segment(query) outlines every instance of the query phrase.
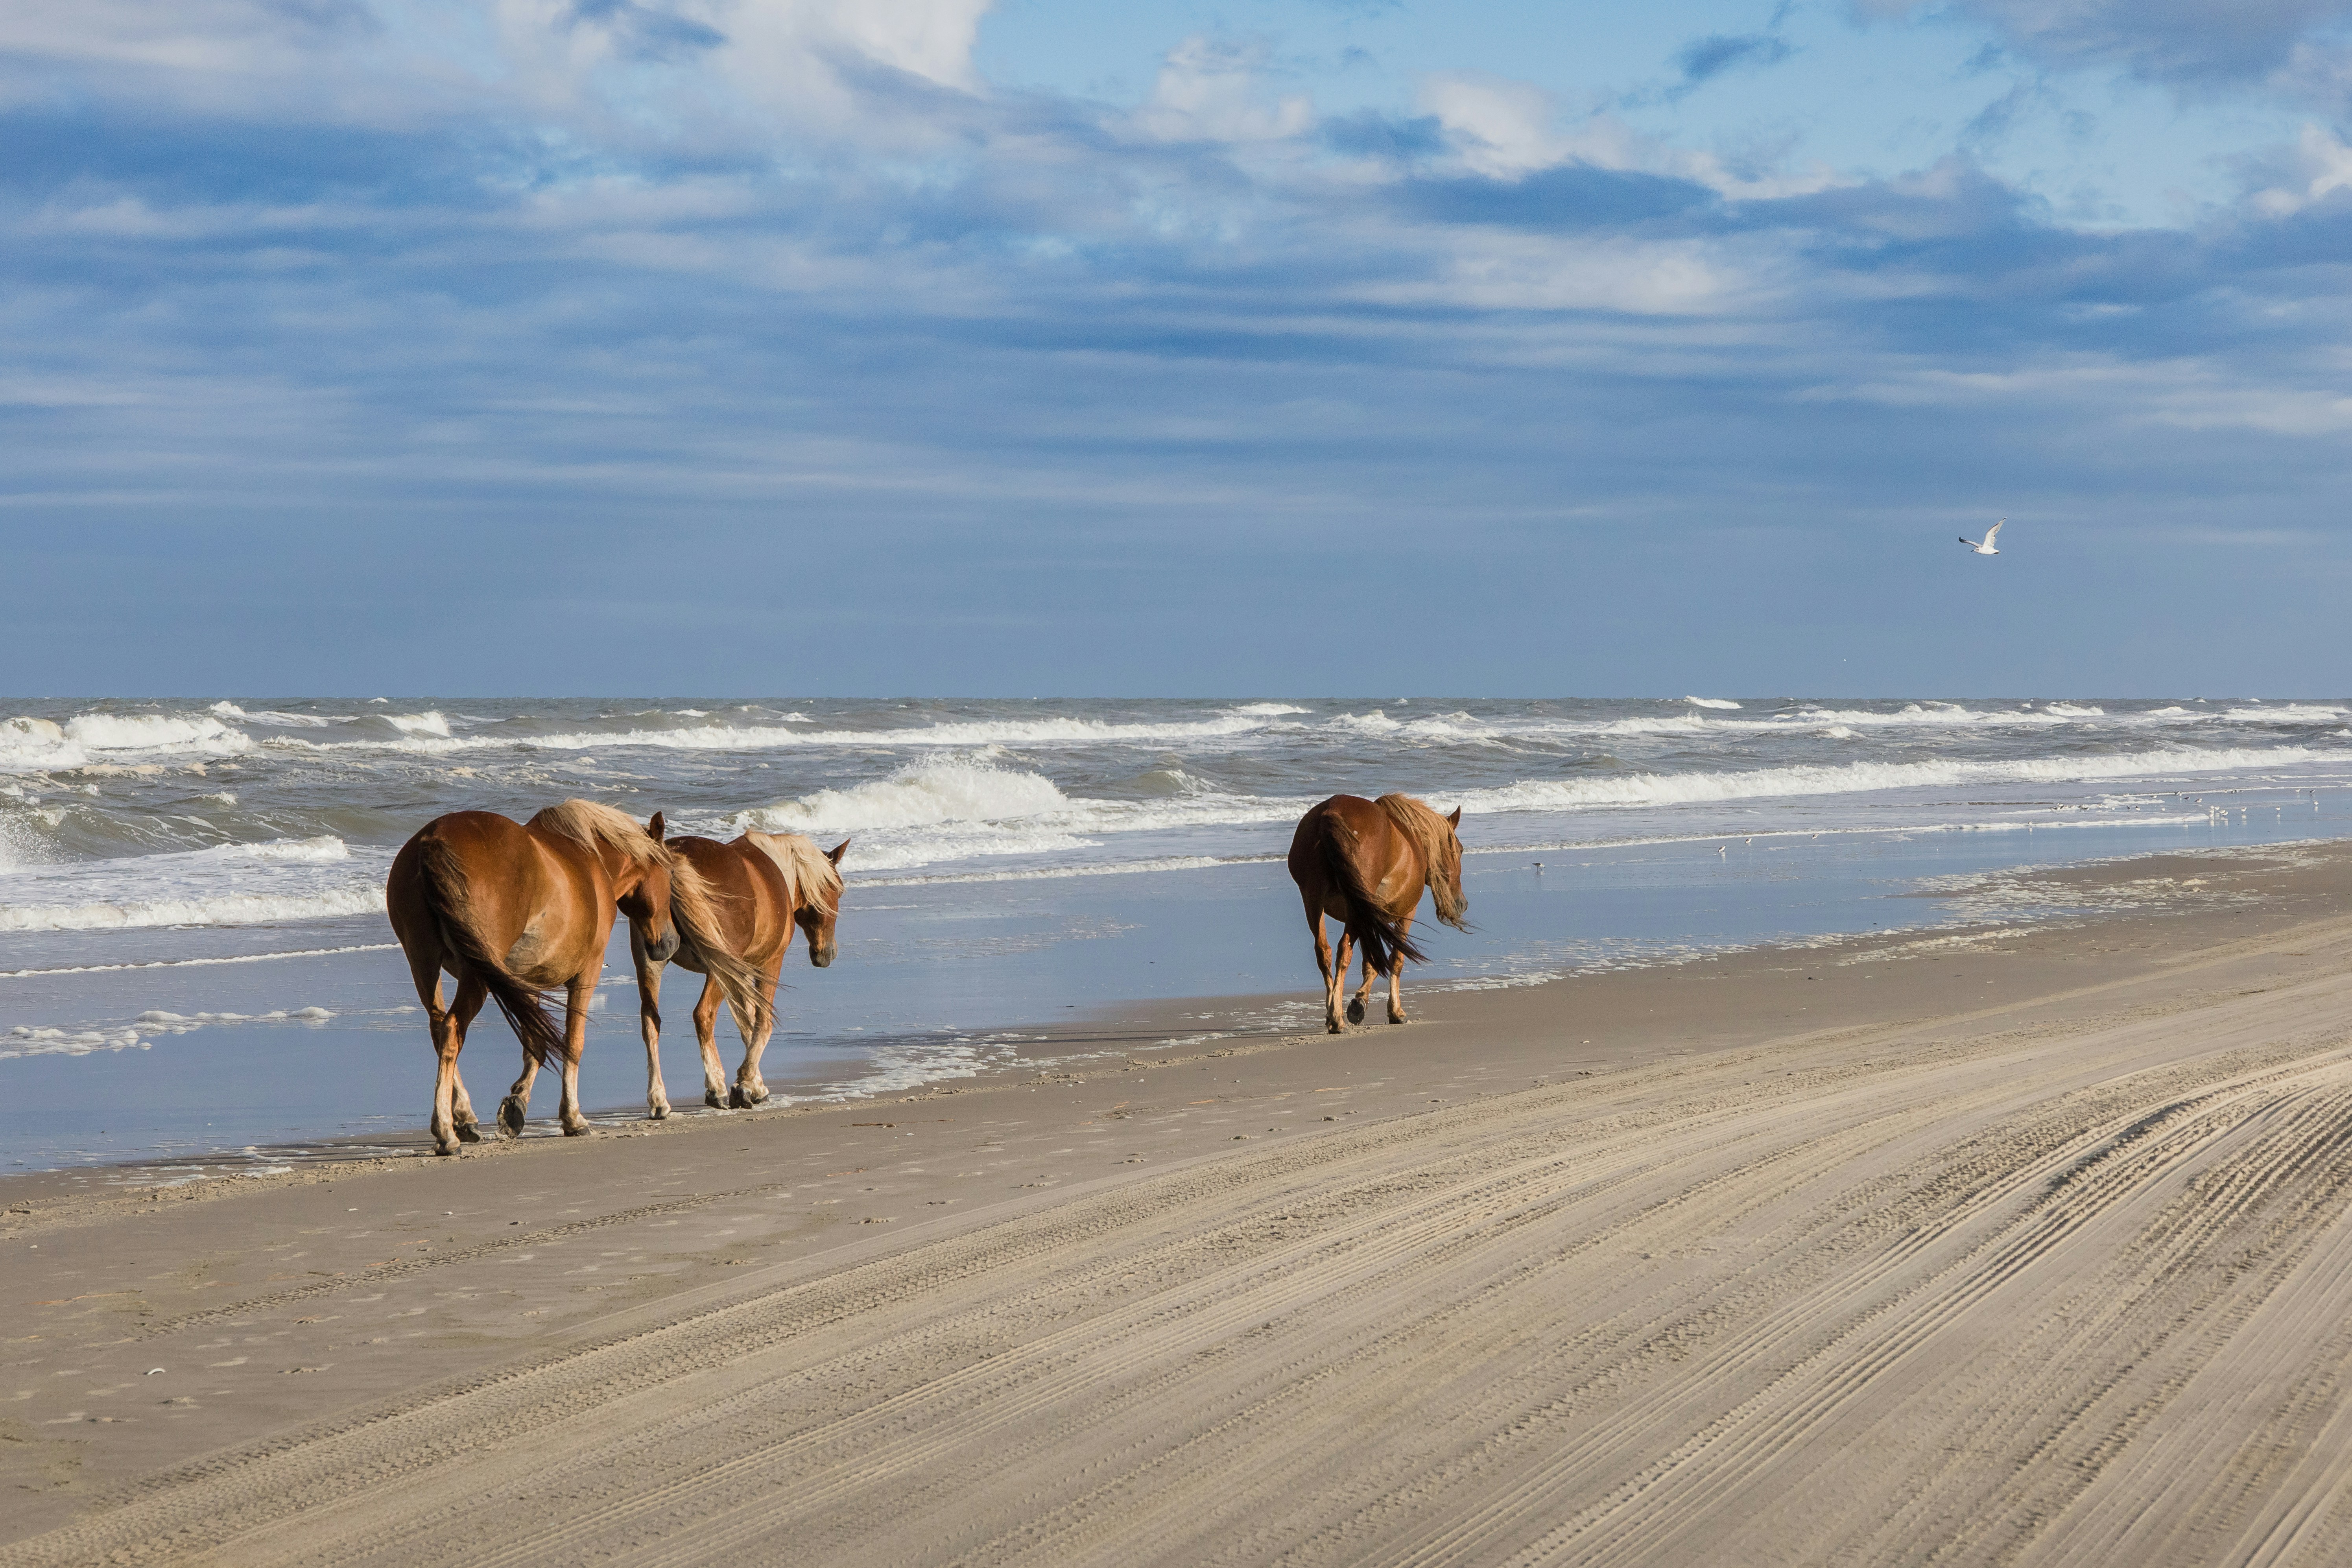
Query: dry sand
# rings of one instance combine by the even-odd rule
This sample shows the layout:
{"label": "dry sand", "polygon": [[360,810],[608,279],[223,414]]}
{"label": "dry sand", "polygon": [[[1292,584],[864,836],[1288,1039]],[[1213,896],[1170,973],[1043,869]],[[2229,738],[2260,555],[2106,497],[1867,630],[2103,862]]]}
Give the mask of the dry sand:
{"label": "dry sand", "polygon": [[54,1177],[2,1184],[5,1373],[0,1379],[0,1563],[2326,1563],[2352,1552],[2352,846],[2106,867],[2058,878],[2093,903],[2132,890],[2166,905],[2063,929],[1846,943],[1483,993],[1420,994],[1413,1026],[1150,1048],[1176,1028],[1149,1013],[1060,1036],[1022,1073],[903,1101],[681,1121],[656,1131],[488,1148],[474,1158],[348,1165],[147,1195],[91,1196]]}

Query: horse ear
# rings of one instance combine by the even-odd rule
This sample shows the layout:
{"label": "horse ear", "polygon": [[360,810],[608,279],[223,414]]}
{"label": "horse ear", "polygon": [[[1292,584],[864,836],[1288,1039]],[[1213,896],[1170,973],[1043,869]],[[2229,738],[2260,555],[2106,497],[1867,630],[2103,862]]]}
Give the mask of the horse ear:
{"label": "horse ear", "polygon": [[850,844],[850,839],[845,838],[842,842],[826,854],[827,859],[837,868],[842,857]]}
{"label": "horse ear", "polygon": [[657,843],[665,841],[666,825],[664,814],[658,811],[649,819],[646,831]]}
{"label": "horse ear", "polygon": [[1462,815],[1461,807],[1457,806],[1447,819],[1450,826],[1458,829]]}

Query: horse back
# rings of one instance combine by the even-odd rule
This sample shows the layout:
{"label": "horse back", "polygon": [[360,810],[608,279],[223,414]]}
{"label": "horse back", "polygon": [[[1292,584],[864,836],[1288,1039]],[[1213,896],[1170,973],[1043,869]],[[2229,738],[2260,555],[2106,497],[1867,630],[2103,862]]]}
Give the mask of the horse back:
{"label": "horse back", "polygon": [[1393,912],[1408,912],[1419,900],[1423,873],[1416,847],[1375,802],[1345,794],[1333,795],[1307,811],[1297,826],[1286,861],[1291,876],[1305,893],[1322,891],[1329,881],[1322,847],[1328,836],[1354,866],[1364,888]]}
{"label": "horse back", "polygon": [[404,946],[425,935],[434,918],[428,883],[438,878],[463,906],[446,912],[463,919],[487,951],[527,968],[537,967],[532,960],[594,935],[599,864],[573,865],[572,860],[591,861],[583,849],[572,857],[527,827],[496,813],[470,810],[446,814],[425,825],[398,853],[387,886],[387,908]]}
{"label": "horse back", "polygon": [[1319,885],[1327,879],[1322,847],[1326,835],[1338,828],[1337,839],[1343,847],[1357,843],[1374,817],[1385,818],[1370,801],[1348,795],[1335,795],[1309,808],[1297,823],[1286,861],[1291,877],[1303,889]]}

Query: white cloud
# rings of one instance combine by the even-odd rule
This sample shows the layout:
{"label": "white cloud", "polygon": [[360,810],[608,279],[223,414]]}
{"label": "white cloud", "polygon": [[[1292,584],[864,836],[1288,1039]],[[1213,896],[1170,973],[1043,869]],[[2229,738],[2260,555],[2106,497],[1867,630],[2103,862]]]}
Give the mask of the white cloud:
{"label": "white cloud", "polygon": [[1448,253],[1432,279],[1384,283],[1361,289],[1362,298],[1383,303],[1514,310],[1597,310],[1651,316],[1710,315],[1757,303],[1760,289],[1749,273],[1715,247],[1695,241],[1645,243],[1622,239],[1569,239],[1557,237],[1490,232],[1452,236],[1444,241]]}
{"label": "white cloud", "polygon": [[10,0],[0,102],[49,91],[57,67],[82,68],[85,88],[102,96],[166,100],[207,111],[257,117],[293,112],[358,123],[401,126],[482,112],[583,126],[631,122],[674,133],[685,127],[795,130],[903,142],[908,118],[877,107],[856,78],[863,68],[896,72],[956,93],[979,92],[971,48],[991,0],[487,0],[482,5],[421,0]]}
{"label": "white cloud", "polygon": [[1607,168],[1624,165],[1607,161],[1604,149],[1580,145],[1558,131],[1559,107],[1551,95],[1530,84],[1481,73],[1447,71],[1424,78],[1419,95],[1421,109],[1437,118],[1464,163],[1473,171],[1493,177],[1511,178],[1580,157]]}
{"label": "white cloud", "polygon": [[2191,356],[2136,362],[2101,355],[2050,355],[2000,371],[1956,372],[1932,366],[1912,367],[1796,394],[1797,402],[1857,402],[1897,407],[1979,411],[2034,409],[2078,422],[2087,416],[2118,426],[2158,426],[2191,431],[2252,430],[2289,437],[2338,437],[2352,427],[2352,399],[2327,388],[2294,385],[2280,369],[2264,380],[2222,360]]}
{"label": "white cloud", "polygon": [[1267,51],[1262,43],[1231,43],[1194,35],[1168,54],[1157,79],[1152,98],[1135,116],[1137,125],[1148,134],[1160,140],[1239,142],[1276,141],[1296,136],[1311,126],[1315,116],[1309,99],[1297,94],[1270,100],[1263,84]]}
{"label": "white cloud", "polygon": [[1822,164],[1793,174],[1743,174],[1733,170],[1713,153],[1680,147],[1636,132],[1612,114],[1597,113],[1572,129],[1561,129],[1558,100],[1531,84],[1481,73],[1435,73],[1423,79],[1419,95],[1421,108],[1438,120],[1462,164],[1471,172],[1492,178],[1511,179],[1574,163],[1606,171],[1643,174],[1689,181],[1734,199],[1759,199],[1807,194],[1853,182]]}
{"label": "white cloud", "polygon": [[2352,187],[2352,148],[2327,130],[2307,122],[2302,129],[2294,153],[2287,159],[2284,183],[2259,190],[2249,198],[2255,210],[2272,218],[2288,216],[2341,189]]}
{"label": "white cloud", "polygon": [[[1948,9],[1987,23],[2019,53],[2060,68],[2116,67],[2142,79],[2188,84],[2259,81],[2286,64],[2301,40],[2352,14],[2352,0],[1952,0]],[[1927,8],[1927,0],[1855,0],[1855,9],[1864,16],[1901,16]]]}

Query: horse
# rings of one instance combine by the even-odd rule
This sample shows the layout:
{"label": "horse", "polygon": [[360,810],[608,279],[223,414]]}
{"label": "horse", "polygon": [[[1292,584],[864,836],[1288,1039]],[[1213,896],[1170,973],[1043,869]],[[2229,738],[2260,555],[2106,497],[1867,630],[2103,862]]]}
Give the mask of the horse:
{"label": "horse", "polygon": [[[1363,1021],[1366,995],[1377,973],[1388,976],[1388,1022],[1406,1022],[1399,991],[1403,961],[1425,962],[1425,952],[1410,938],[1411,926],[1424,886],[1430,890],[1438,920],[1465,931],[1466,903],[1461,887],[1460,808],[1443,817],[1420,799],[1393,792],[1370,801],[1347,795],[1333,795],[1305,813],[1295,832],[1286,865],[1301,893],[1326,993],[1327,1027],[1331,1034],[1344,1033],[1340,1003],[1352,942],[1361,947],[1364,976],[1346,1012],[1347,1023]],[[1343,925],[1335,965],[1323,924],[1326,915]]]}
{"label": "horse", "polygon": [[[407,960],[439,1062],[430,1129],[437,1153],[453,1156],[462,1142],[479,1142],[478,1123],[457,1067],[468,1027],[486,998],[494,1000],[523,1045],[524,1068],[499,1109],[499,1123],[509,1137],[520,1134],[539,1067],[560,1058],[562,1075],[560,1121],[567,1136],[591,1131],[579,1110],[577,1083],[588,1014],[616,910],[629,919],[642,986],[648,971],[689,941],[745,1016],[758,1019],[763,1011],[751,970],[729,948],[708,889],[695,869],[667,848],[659,813],[646,826],[610,806],[575,798],[544,809],[524,825],[488,812],[463,811],[439,816],[421,829],[400,849],[388,876],[385,902]],[[542,992],[560,984],[567,988],[566,1026],[559,1033],[542,1005]],[[443,1006],[440,976],[445,968],[457,983],[453,1006]]]}
{"label": "horse", "polygon": [[[708,969],[698,940],[683,941],[665,958],[709,976],[693,1015],[705,1072],[705,1103],[714,1109],[749,1109],[770,1098],[758,1067],[773,1027],[774,997],[783,959],[796,927],[805,933],[813,966],[828,967],[836,954],[835,927],[844,884],[837,868],[849,839],[826,853],[805,837],[749,831],[728,844],[693,836],[669,839],[667,846],[680,862],[693,868],[716,895],[722,940],[753,969],[765,1010],[749,1024],[741,1008],[733,1008],[747,1050],[731,1090],[726,1083],[715,1042],[716,1021],[724,984]],[[633,927],[632,948],[639,967],[641,1031],[647,1055],[649,1116],[663,1120],[670,1110],[658,1061],[660,965]]]}

